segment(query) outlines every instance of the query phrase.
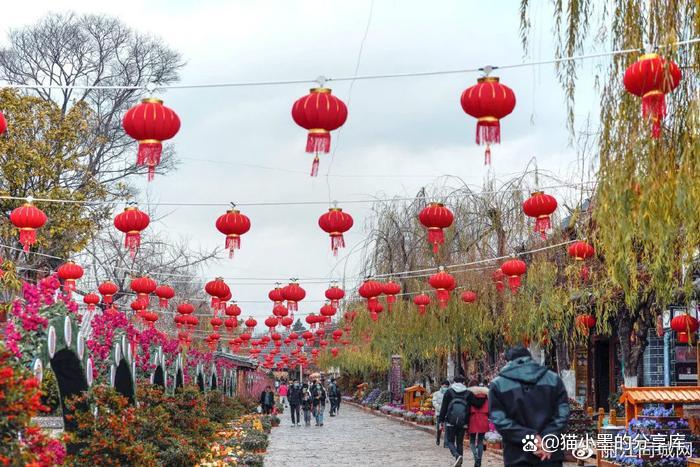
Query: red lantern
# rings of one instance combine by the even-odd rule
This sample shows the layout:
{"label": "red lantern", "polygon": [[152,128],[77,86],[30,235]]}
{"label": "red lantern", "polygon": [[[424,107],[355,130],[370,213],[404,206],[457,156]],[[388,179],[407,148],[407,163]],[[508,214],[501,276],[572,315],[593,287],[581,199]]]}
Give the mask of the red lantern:
{"label": "red lantern", "polygon": [[279,322],[277,318],[272,316],[267,318],[264,322],[265,326],[267,326],[271,332],[275,329]]}
{"label": "red lantern", "polygon": [[224,323],[226,327],[228,332],[232,332],[238,325],[238,323],[236,319],[232,318],[227,318]]}
{"label": "red lantern", "polygon": [[546,239],[546,231],[551,229],[551,222],[550,217],[557,207],[557,200],[552,196],[540,191],[533,193],[523,204],[523,210],[526,215],[536,219],[534,231],[541,234],[542,239]]}
{"label": "red lantern", "polygon": [[339,341],[343,335],[343,331],[339,329],[335,329],[332,333],[332,337],[335,342]]}
{"label": "red lantern", "polygon": [[659,138],[661,133],[661,123],[666,114],[665,95],[671,92],[679,85],[681,78],[681,72],[677,64],[670,60],[665,59],[657,54],[652,53],[643,55],[625,71],[623,82],[626,89],[630,93],[642,98],[642,114],[644,119],[651,120],[653,138]]}
{"label": "red lantern", "polygon": [[280,304],[285,300],[284,297],[282,289],[278,286],[274,288],[276,289],[271,290],[268,294],[269,299],[275,303],[276,304]]}
{"label": "red lantern", "polygon": [[386,299],[388,307],[388,311],[391,312],[393,303],[395,303],[396,299],[396,295],[401,292],[401,288],[399,284],[390,280],[383,284],[383,292],[386,296]]}
{"label": "red lantern", "polygon": [[103,303],[107,304],[111,304],[113,300],[113,296],[119,291],[118,286],[114,283],[110,281],[105,281],[98,286],[98,292],[102,295],[102,299]]}
{"label": "red lantern", "polygon": [[671,329],[678,333],[678,341],[681,343],[688,343],[693,334],[698,330],[699,325],[698,320],[687,314],[683,313],[676,316],[671,320]]}
{"label": "red lantern", "polygon": [[286,317],[289,313],[287,309],[284,305],[280,304],[273,306],[273,315],[279,317],[279,318]]}
{"label": "red lantern", "polygon": [[595,254],[595,249],[591,245],[584,241],[578,241],[571,244],[568,248],[568,255],[578,262],[581,262],[580,275],[581,278],[584,282],[588,280],[589,272],[588,268],[583,262],[587,259],[593,257]]}
{"label": "red lantern", "polygon": [[287,307],[289,311],[293,312],[298,310],[298,302],[304,299],[306,295],[306,291],[302,288],[296,282],[292,282],[282,289],[282,294],[283,298],[287,301]]}
{"label": "red lantern", "polygon": [[503,263],[500,268],[504,275],[508,276],[509,285],[512,291],[516,291],[521,284],[521,276],[525,274],[527,268],[526,264],[522,260],[516,259],[512,259]]}
{"label": "red lantern", "polygon": [[30,246],[36,244],[36,230],[42,227],[47,221],[47,217],[43,211],[30,203],[26,203],[21,206],[14,209],[10,215],[10,220],[13,225],[19,229],[20,233],[19,240],[23,247],[25,252],[29,251]]}
{"label": "red lantern", "polygon": [[192,315],[188,315],[186,316],[187,320],[187,326],[189,329],[193,329],[199,324],[199,320],[196,316]]}
{"label": "red lantern", "polygon": [[97,294],[93,293],[89,293],[84,296],[83,301],[87,306],[88,311],[94,311],[96,306],[100,301],[100,297]]}
{"label": "red lantern", "polygon": [[576,324],[586,337],[589,333],[590,329],[593,329],[596,325],[597,321],[595,317],[589,314],[581,314],[576,317]]}
{"label": "red lantern", "polygon": [[244,323],[248,329],[249,328],[251,331],[257,325],[257,321],[252,317],[249,317]]}
{"label": "red lantern", "polygon": [[372,312],[378,301],[377,297],[383,293],[383,284],[379,282],[370,279],[366,279],[363,283],[358,290],[359,295],[367,300],[367,309]]}
{"label": "red lantern", "polygon": [[328,153],[330,149],[331,137],[330,132],[337,129],[345,123],[348,111],[346,105],[339,99],[331,94],[331,89],[323,87],[310,89],[310,94],[297,100],[292,107],[292,116],[295,123],[308,130],[306,153],[315,153],[311,172],[311,176],[317,176],[319,163],[318,152]]}
{"label": "red lantern", "polygon": [[233,303],[227,307],[225,311],[225,315],[232,317],[237,317],[241,314],[241,310],[239,306],[237,304]]}
{"label": "red lantern", "polygon": [[129,249],[130,254],[133,259],[140,245],[141,238],[140,233],[147,228],[150,222],[149,216],[145,213],[141,211],[135,206],[127,206],[124,211],[116,216],[114,220],[115,227],[120,231],[126,234],[125,241],[125,247]]}
{"label": "red lantern", "polygon": [[451,226],[454,220],[454,216],[452,212],[441,203],[431,203],[419,213],[419,222],[428,229],[428,242],[433,245],[433,251],[436,255],[440,245],[444,244],[444,234],[443,230]]}
{"label": "red lantern", "polygon": [[218,277],[213,280],[208,282],[205,286],[205,292],[212,297],[211,302],[211,306],[215,312],[218,311],[222,298],[227,296],[230,292],[229,286],[225,283],[223,279]]}
{"label": "red lantern", "polygon": [[461,96],[461,104],[464,112],[477,119],[476,138],[476,144],[486,144],[485,159],[485,165],[490,164],[490,144],[500,143],[500,120],[512,112],[516,103],[514,92],[508,87],[500,83],[498,77],[486,76],[478,79],[477,84],[466,89]]}
{"label": "red lantern", "polygon": [[337,256],[338,248],[344,248],[345,244],[343,234],[349,230],[353,225],[353,218],[348,214],[343,212],[341,208],[333,207],[335,208],[330,208],[328,212],[320,216],[318,223],[320,228],[330,235],[331,241],[331,246],[334,256]]}
{"label": "red lantern", "polygon": [[84,273],[83,268],[77,264],[72,261],[68,261],[57,268],[57,273],[58,277],[64,281],[63,290],[69,293],[72,291],[76,290],[76,281],[82,277]]}
{"label": "red lantern", "polygon": [[330,301],[331,305],[337,308],[340,300],[344,298],[345,294],[344,290],[337,286],[338,285],[332,284],[325,292],[325,297]]}
{"label": "red lantern", "polygon": [[148,304],[147,302],[142,299],[138,298],[131,302],[130,306],[133,311],[138,315],[147,308]]}
{"label": "red lantern", "polygon": [[155,291],[157,287],[157,284],[154,280],[147,276],[142,276],[144,277],[133,278],[130,284],[131,289],[136,293],[138,298],[144,300],[147,304],[149,301],[149,295]]}
{"label": "red lantern", "polygon": [[293,320],[292,318],[288,316],[285,316],[280,319],[280,324],[284,326],[285,328],[289,329],[292,324],[293,324]]}
{"label": "red lantern", "polygon": [[170,300],[175,296],[175,292],[173,288],[167,285],[159,285],[155,290],[155,295],[159,297],[159,306],[162,308],[167,308]]}
{"label": "red lantern", "polygon": [[461,298],[464,303],[472,303],[476,302],[477,298],[477,294],[475,292],[471,291],[466,291],[462,293]]}
{"label": "red lantern", "polygon": [[334,347],[335,348],[331,348],[331,353],[334,358],[338,356],[339,350],[338,348]]}
{"label": "red lantern", "polygon": [[235,209],[229,209],[227,212],[219,217],[216,222],[216,227],[222,234],[226,235],[226,239],[225,248],[229,250],[229,257],[233,258],[235,248],[236,249],[240,249],[241,241],[240,236],[248,232],[251,226],[249,218]]}
{"label": "red lantern", "polygon": [[329,303],[326,304],[320,308],[320,314],[323,318],[319,321],[320,323],[327,322],[331,322],[331,318],[336,314],[336,308],[334,307]]}
{"label": "red lantern", "polygon": [[211,317],[210,323],[215,331],[219,329],[219,327],[223,325],[223,320],[217,317],[213,317],[212,319]]}
{"label": "red lantern", "polygon": [[426,308],[430,303],[431,300],[429,295],[424,294],[420,294],[415,296],[413,300],[414,304],[418,306],[418,311],[420,315],[424,315],[426,310]]}
{"label": "red lantern", "polygon": [[7,121],[1,111],[0,113],[0,135],[4,134],[7,128]]}
{"label": "red lantern", "polygon": [[158,314],[148,311],[146,311],[142,313],[142,319],[147,322],[148,326],[152,328],[154,324],[159,318]]}
{"label": "red lantern", "polygon": [[450,295],[450,291],[456,287],[456,283],[454,277],[448,273],[441,267],[438,273],[431,276],[428,281],[431,286],[436,289],[436,294],[440,308],[446,308]]}
{"label": "red lantern", "polygon": [[137,158],[137,166],[148,166],[148,181],[152,180],[155,173],[155,167],[160,163],[162,150],[162,141],[173,138],[180,129],[180,120],[177,114],[171,109],[163,105],[163,100],[152,98],[142,99],[141,103],[128,110],[123,119],[122,125],[126,133],[139,143]]}
{"label": "red lantern", "polygon": [[177,312],[183,315],[189,315],[193,313],[194,311],[194,306],[189,303],[185,302],[180,304],[177,307]]}
{"label": "red lantern", "polygon": [[317,323],[317,317],[315,314],[311,313],[305,318],[306,323],[313,329],[314,329]]}

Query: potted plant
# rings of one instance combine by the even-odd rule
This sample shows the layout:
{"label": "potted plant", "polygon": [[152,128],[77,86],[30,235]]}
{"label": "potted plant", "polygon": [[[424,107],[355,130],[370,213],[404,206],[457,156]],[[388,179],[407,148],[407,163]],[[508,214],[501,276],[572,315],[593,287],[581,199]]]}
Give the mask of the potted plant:
{"label": "potted plant", "polygon": [[497,432],[493,431],[488,431],[490,432],[485,433],[484,438],[485,441],[491,449],[502,449],[502,437]]}

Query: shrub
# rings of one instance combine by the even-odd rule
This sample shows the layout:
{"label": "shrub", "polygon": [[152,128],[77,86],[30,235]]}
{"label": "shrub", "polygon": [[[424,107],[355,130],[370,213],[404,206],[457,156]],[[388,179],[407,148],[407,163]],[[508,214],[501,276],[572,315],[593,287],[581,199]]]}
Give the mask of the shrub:
{"label": "shrub", "polygon": [[41,388],[42,395],[41,399],[42,405],[46,406],[50,410],[46,415],[58,416],[62,415],[61,411],[60,398],[57,381],[54,373],[49,367],[43,370],[43,376]]}
{"label": "shrub", "polygon": [[242,448],[248,451],[252,451],[257,452],[265,451],[268,445],[268,438],[267,434],[259,431],[252,430],[246,432],[240,444]]}
{"label": "shrub", "polygon": [[223,425],[228,423],[240,417],[248,412],[248,407],[238,398],[225,397],[221,392],[216,390],[208,392],[205,397],[207,406],[207,414],[210,420],[216,423]]}

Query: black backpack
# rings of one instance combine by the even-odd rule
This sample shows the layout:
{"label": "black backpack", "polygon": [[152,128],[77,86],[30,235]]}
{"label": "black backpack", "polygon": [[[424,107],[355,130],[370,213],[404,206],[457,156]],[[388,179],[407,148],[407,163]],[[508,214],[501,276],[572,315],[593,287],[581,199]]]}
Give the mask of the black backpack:
{"label": "black backpack", "polygon": [[457,427],[463,427],[468,424],[470,413],[470,407],[466,397],[467,391],[462,394],[455,393],[447,408],[446,418],[446,422],[451,425]]}

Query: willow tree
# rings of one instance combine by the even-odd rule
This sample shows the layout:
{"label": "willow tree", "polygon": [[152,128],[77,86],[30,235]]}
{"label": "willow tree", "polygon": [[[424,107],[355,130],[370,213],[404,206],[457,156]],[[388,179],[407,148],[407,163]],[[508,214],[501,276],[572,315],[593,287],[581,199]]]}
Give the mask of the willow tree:
{"label": "willow tree", "polygon": [[[495,292],[490,275],[501,264],[503,256],[540,247],[546,244],[532,229],[523,213],[522,203],[528,192],[544,184],[560,183],[531,170],[506,181],[487,180],[483,191],[477,192],[462,184],[452,187],[445,184],[421,190],[414,200],[376,203],[370,225],[370,240],[364,270],[366,275],[380,274],[400,282],[404,293],[398,311],[391,314],[383,313],[377,323],[371,323],[366,312],[363,327],[372,331],[371,349],[388,359],[392,353],[400,353],[414,373],[439,375],[441,367],[448,355],[459,356],[466,355],[475,360],[492,363],[503,346],[526,338],[538,343],[547,324],[541,317],[571,319],[571,313],[560,312],[565,307],[569,307],[567,291],[557,288],[560,272],[558,265],[546,275],[550,286],[546,287],[541,277],[532,281],[530,300],[519,299],[509,292],[502,294]],[[437,265],[466,265],[449,269],[461,287],[467,287],[478,292],[479,300],[473,304],[463,304],[459,299],[462,290],[456,290],[448,307],[443,309],[432,306],[425,316],[419,316],[412,301],[414,293],[433,292],[427,281]],[[455,214],[454,226],[446,230],[445,243],[435,255],[427,240],[426,229],[418,222],[418,213],[430,201],[444,202]],[[579,205],[583,194],[575,189],[568,194],[558,193],[561,204]],[[563,325],[551,329],[547,340],[555,341],[567,339],[572,335]],[[567,352],[560,352],[562,369],[568,369]],[[543,254],[526,259],[552,259],[553,255]],[[549,241],[554,243],[563,241],[559,235]],[[455,358],[458,368],[462,365],[462,358]]]}
{"label": "willow tree", "polygon": [[[700,36],[700,6],[696,0],[666,0],[593,2],[589,0],[552,1],[558,57],[569,56],[598,51],[639,49],[637,52],[610,55],[596,73],[600,102],[600,125],[597,149],[599,164],[599,183],[594,199],[593,217],[595,246],[604,264],[606,276],[595,292],[599,319],[612,321],[618,337],[625,384],[635,385],[649,329],[654,325],[656,315],[667,305],[688,303],[696,294],[692,283],[700,242],[700,188],[699,106],[698,65],[700,61],[700,45],[676,45],[676,43]],[[650,122],[642,118],[640,99],[626,92],[622,84],[623,72],[645,52],[656,52],[676,62],[684,73],[681,83],[667,98],[668,114],[663,122],[662,135],[657,139],[652,138]],[[556,69],[567,98],[570,130],[575,131],[574,112],[577,80],[581,65],[576,61],[561,61]],[[529,16],[530,1],[521,0],[522,37],[526,49],[528,34],[533,25]]]}

